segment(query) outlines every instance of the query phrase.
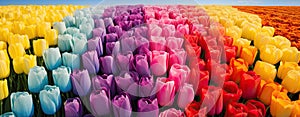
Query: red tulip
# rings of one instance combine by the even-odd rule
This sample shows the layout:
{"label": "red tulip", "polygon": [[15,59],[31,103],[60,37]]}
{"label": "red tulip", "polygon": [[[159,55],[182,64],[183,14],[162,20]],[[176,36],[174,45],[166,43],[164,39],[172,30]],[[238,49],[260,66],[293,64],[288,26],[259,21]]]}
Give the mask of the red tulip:
{"label": "red tulip", "polygon": [[234,102],[230,103],[227,107],[225,115],[225,117],[247,117],[248,113],[246,112],[248,112],[248,108],[243,104],[241,103]]}
{"label": "red tulip", "polygon": [[187,117],[206,117],[206,108],[204,108],[200,109],[201,106],[199,102],[194,101],[188,105],[185,109],[185,113]]}
{"label": "red tulip", "polygon": [[258,90],[258,86],[260,86],[261,79],[259,75],[258,75],[253,71],[249,71],[244,73],[243,73],[241,77],[240,86],[240,88],[243,92],[242,97],[246,99],[252,99],[257,97]]}
{"label": "red tulip", "polygon": [[199,72],[195,75],[193,76],[198,77],[193,80],[189,80],[191,81],[188,83],[193,84],[195,90],[196,88],[197,90],[196,95],[201,95],[202,91],[202,88],[207,87],[209,82],[209,72],[207,71],[199,71],[191,70],[191,78],[192,78],[194,73],[197,72]]}
{"label": "red tulip", "polygon": [[229,63],[231,59],[236,57],[236,55],[237,47],[235,46],[227,46],[225,45],[224,47],[226,59],[226,62]]}
{"label": "red tulip", "polygon": [[246,105],[248,109],[248,117],[265,117],[266,113],[266,109],[263,103],[260,102],[255,100],[248,100],[246,103]]}
{"label": "red tulip", "polygon": [[208,110],[211,110],[208,113],[208,115],[213,116],[213,115],[217,115],[221,113],[223,109],[223,90],[221,88],[213,86],[207,86],[209,87],[202,88],[201,101],[203,106],[206,106]]}
{"label": "red tulip", "polygon": [[223,36],[223,41],[224,45],[228,46],[232,46],[233,42],[233,38],[230,36]]}
{"label": "red tulip", "polygon": [[228,81],[224,83],[223,90],[223,97],[224,107],[228,107],[226,106],[232,102],[238,102],[242,94],[242,90],[238,88],[238,86],[235,82],[231,81]]}

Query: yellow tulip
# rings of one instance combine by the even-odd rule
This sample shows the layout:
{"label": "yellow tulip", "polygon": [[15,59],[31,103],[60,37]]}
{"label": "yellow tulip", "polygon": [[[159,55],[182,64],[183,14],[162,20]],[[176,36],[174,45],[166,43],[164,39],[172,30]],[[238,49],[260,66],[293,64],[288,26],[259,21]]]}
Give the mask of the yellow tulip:
{"label": "yellow tulip", "polygon": [[282,86],[284,86],[288,91],[292,93],[296,93],[300,91],[300,70],[290,70],[282,81]]}
{"label": "yellow tulip", "polygon": [[252,65],[256,57],[257,53],[257,48],[253,46],[250,46],[242,48],[241,52],[240,57],[246,61],[249,65]]}
{"label": "yellow tulip", "polygon": [[231,26],[231,27],[226,28],[226,36],[230,36],[231,37],[235,40],[239,39],[240,37],[241,39],[242,31],[239,27],[235,26]]}
{"label": "yellow tulip", "polygon": [[266,81],[267,82],[274,82],[274,81],[276,75],[276,71],[277,73],[275,66],[266,62],[261,61],[257,61],[254,67],[254,70],[253,71],[257,73],[257,74],[261,76],[261,79]]}
{"label": "yellow tulip", "polygon": [[278,63],[281,59],[283,55],[283,53],[280,49],[273,45],[268,45],[270,44],[266,45],[265,45],[261,47],[260,52],[260,56],[261,60],[262,60],[269,63],[274,64]]}
{"label": "yellow tulip", "polygon": [[36,56],[34,55],[26,55],[24,56],[24,60],[23,69],[25,74],[28,74],[31,68],[34,68],[32,67],[37,66]]}
{"label": "yellow tulip", "polygon": [[51,45],[57,45],[58,41],[57,39],[58,35],[56,34],[58,34],[56,30],[54,29],[49,29],[51,30],[46,30],[45,39],[51,47]]}
{"label": "yellow tulip", "polygon": [[280,62],[280,65],[278,69],[277,77],[281,79],[284,79],[289,71],[294,70],[298,70],[299,72],[300,68],[298,65],[298,63],[294,62]]}
{"label": "yellow tulip", "polygon": [[24,72],[23,67],[24,61],[24,57],[18,57],[14,59],[13,62],[13,66],[15,73],[20,74]]}
{"label": "yellow tulip", "polygon": [[43,51],[48,49],[49,47],[49,46],[46,40],[44,39],[37,39],[39,40],[34,40],[33,43],[33,49],[36,56],[41,57],[43,55]]}
{"label": "yellow tulip", "polygon": [[264,45],[271,44],[272,43],[272,39],[274,39],[270,36],[268,36],[268,34],[264,32],[258,32],[256,35],[256,36],[254,40],[254,46],[258,48],[259,49]]}
{"label": "yellow tulip", "polygon": [[9,50],[9,54],[12,59],[19,57],[22,57],[25,53],[25,51],[23,45],[20,43],[17,43],[9,45],[8,52]]}
{"label": "yellow tulip", "polygon": [[255,27],[251,27],[245,26],[242,28],[242,37],[250,40],[254,40],[257,32],[257,29]]}
{"label": "yellow tulip", "polygon": [[9,61],[5,60],[1,60],[0,58],[0,79],[2,79],[8,77],[10,73],[10,66]]}
{"label": "yellow tulip", "polygon": [[291,115],[293,108],[294,110],[294,105],[289,98],[286,93],[277,91],[274,91],[272,94],[272,98],[270,108],[270,112],[272,116],[277,117],[289,117]]}
{"label": "yellow tulip", "polygon": [[24,49],[29,49],[30,47],[30,43],[29,39],[27,35],[23,35],[15,34],[16,35],[11,35],[13,36],[9,39],[8,40],[8,44],[11,45],[17,43],[21,43],[23,45]]}
{"label": "yellow tulip", "polygon": [[25,23],[21,21],[17,21],[13,23],[13,26],[14,30],[12,30],[13,33],[18,34],[23,34],[23,32],[25,28]]}
{"label": "yellow tulip", "polygon": [[232,58],[230,61],[230,67],[232,67],[233,71],[231,76],[231,80],[236,81],[234,82],[239,83],[241,79],[241,76],[243,73],[248,71],[248,65],[244,60],[240,58],[236,59]]}
{"label": "yellow tulip", "polygon": [[7,81],[5,78],[4,80],[0,80],[0,101],[3,100],[3,99],[8,97],[9,93]]}
{"label": "yellow tulip", "polygon": [[44,37],[46,33],[46,30],[50,30],[51,28],[51,24],[48,22],[42,22],[38,24],[37,25],[37,35],[40,37]]}
{"label": "yellow tulip", "polygon": [[296,47],[289,47],[282,49],[283,54],[282,59],[282,61],[295,62],[299,62],[300,58],[300,53]]}
{"label": "yellow tulip", "polygon": [[234,45],[238,47],[237,54],[238,58],[240,55],[241,49],[246,47],[250,46],[251,43],[252,42],[246,39],[240,38],[236,40],[235,40],[233,44]]}
{"label": "yellow tulip", "polygon": [[24,32],[27,36],[28,34],[28,38],[31,39],[35,38],[37,36],[36,32],[37,33],[36,29],[36,25],[28,25],[30,26],[26,26],[24,30]]}
{"label": "yellow tulip", "polygon": [[[292,112],[290,117],[300,117],[300,100],[295,101],[293,102],[295,107],[294,108],[292,111]],[[299,96],[299,98],[300,98],[300,97]]]}
{"label": "yellow tulip", "polygon": [[219,20],[220,24],[221,24],[225,27],[229,27],[234,26],[234,22],[230,19],[225,17],[220,17]]}
{"label": "yellow tulip", "polygon": [[10,33],[8,28],[0,28],[0,41],[2,41],[7,42],[9,33]]}
{"label": "yellow tulip", "polygon": [[271,41],[273,45],[274,45],[278,48],[283,49],[284,48],[291,47],[291,42],[286,38],[282,36],[277,36],[273,37],[273,40]]}
{"label": "yellow tulip", "polygon": [[272,37],[274,34],[275,30],[276,29],[270,26],[263,26],[261,30],[263,32],[267,33],[268,35],[268,36]]}
{"label": "yellow tulip", "polygon": [[270,105],[272,100],[272,93],[275,91],[279,91],[287,94],[287,92],[280,84],[272,82],[268,83],[267,84],[264,80],[260,80],[262,81],[260,82],[264,84],[261,84],[260,89],[257,96],[258,96],[258,99],[266,105]]}
{"label": "yellow tulip", "polygon": [[2,41],[0,41],[0,50],[6,50],[7,48],[7,46],[6,42]]}

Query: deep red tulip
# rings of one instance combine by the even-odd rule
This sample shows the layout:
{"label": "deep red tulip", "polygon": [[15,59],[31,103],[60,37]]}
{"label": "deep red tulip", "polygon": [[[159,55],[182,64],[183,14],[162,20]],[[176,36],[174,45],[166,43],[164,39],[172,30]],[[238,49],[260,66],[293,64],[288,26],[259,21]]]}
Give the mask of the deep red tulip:
{"label": "deep red tulip", "polygon": [[235,82],[231,81],[228,81],[224,83],[223,90],[223,97],[224,107],[228,107],[226,106],[232,102],[238,102],[240,98],[242,95],[242,91]]}
{"label": "deep red tulip", "polygon": [[257,97],[258,89],[258,88],[260,85],[261,79],[259,75],[258,75],[253,71],[250,71],[243,73],[241,77],[240,85],[239,86],[240,88],[243,92],[242,97],[246,99],[252,99]]}

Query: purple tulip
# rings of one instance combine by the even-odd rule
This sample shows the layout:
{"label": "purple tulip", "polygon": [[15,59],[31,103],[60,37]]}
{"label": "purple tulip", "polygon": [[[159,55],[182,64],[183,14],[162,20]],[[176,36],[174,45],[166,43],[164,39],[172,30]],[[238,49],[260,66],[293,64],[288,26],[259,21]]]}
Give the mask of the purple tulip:
{"label": "purple tulip", "polygon": [[99,70],[99,61],[97,53],[94,49],[93,51],[89,51],[85,52],[82,56],[82,59],[83,67],[88,70],[89,74],[97,74]]}
{"label": "purple tulip", "polygon": [[117,23],[119,24],[118,25],[125,31],[127,31],[131,29],[132,27],[132,21],[121,21]]}
{"label": "purple tulip", "polygon": [[121,28],[118,26],[108,26],[108,33],[115,33],[119,36],[117,37],[121,37],[123,32],[122,33],[122,28]]}
{"label": "purple tulip", "polygon": [[83,114],[83,110],[82,103],[80,99],[81,98],[76,97],[74,98],[68,98],[64,104],[65,116],[68,117],[81,117]]}
{"label": "purple tulip", "polygon": [[152,51],[151,59],[149,60],[151,60],[150,63],[150,67],[151,71],[154,75],[159,76],[164,75],[167,71],[168,62],[169,54],[167,52],[163,51]]}
{"label": "purple tulip", "polygon": [[130,117],[131,115],[132,109],[129,96],[125,93],[122,93],[122,94],[115,96],[113,100],[112,101],[114,116],[117,117]]}
{"label": "purple tulip", "polygon": [[121,49],[123,53],[130,52],[134,51],[136,49],[135,42],[135,37],[124,37],[126,38],[122,38],[120,41],[121,47],[123,49]]}
{"label": "purple tulip", "polygon": [[100,57],[99,61],[100,59],[100,64],[101,72],[105,74],[112,74],[112,72],[114,68],[115,67],[113,61],[114,63],[114,60],[112,56],[103,56],[105,57]]}
{"label": "purple tulip", "polygon": [[111,107],[110,94],[108,89],[104,87],[103,87],[99,90],[95,90],[91,93],[90,97],[90,101],[91,109],[92,113],[96,116],[102,116],[110,114]]}
{"label": "purple tulip", "polygon": [[180,110],[176,110],[175,108],[172,108],[168,109],[164,111],[159,114],[159,117],[184,117],[184,113]]}
{"label": "purple tulip", "polygon": [[150,72],[149,67],[148,60],[146,55],[136,55],[135,58],[135,69],[140,76],[150,76]]}
{"label": "purple tulip", "polygon": [[184,109],[186,108],[188,104],[189,104],[193,101],[195,94],[193,87],[193,85],[185,83],[181,89],[179,91],[177,102],[179,108]]}
{"label": "purple tulip", "polygon": [[135,20],[133,21],[132,22],[132,26],[135,27],[141,25],[143,23],[142,20]]}
{"label": "purple tulip", "polygon": [[113,52],[115,47],[116,42],[109,42],[107,43],[106,44],[106,55],[112,55]]}
{"label": "purple tulip", "polygon": [[95,24],[95,28],[101,28],[105,29],[105,25],[103,19],[96,19],[94,20]]}
{"label": "purple tulip", "polygon": [[[132,95],[137,96],[136,93],[137,95],[137,85],[136,85],[139,80],[138,73],[137,73],[133,71],[126,71],[121,73],[120,74],[120,75],[115,77],[115,79],[117,90],[119,93],[123,91],[129,91]],[[130,91],[129,89],[130,85],[131,86]]]}
{"label": "purple tulip", "polygon": [[159,113],[159,109],[157,99],[152,100],[145,98],[141,98],[143,99],[138,100],[138,111],[137,116],[140,117],[158,117]]}
{"label": "purple tulip", "polygon": [[94,28],[92,32],[93,34],[93,38],[97,37],[101,37],[101,39],[103,39],[105,34],[106,34],[106,32],[105,28],[95,28],[95,30]]}
{"label": "purple tulip", "polygon": [[104,21],[105,27],[111,26],[115,26],[114,25],[112,18],[104,18]]}
{"label": "purple tulip", "polygon": [[93,89],[94,90],[99,90],[103,88],[101,87],[106,87],[109,91],[110,89],[110,94],[112,97],[115,96],[116,92],[116,88],[115,84],[114,77],[113,75],[108,75],[104,74],[101,76],[97,76],[93,77],[92,81]]}
{"label": "purple tulip", "polygon": [[139,26],[141,27],[134,28],[134,36],[136,37],[140,37],[141,36],[145,38],[148,38],[148,27],[146,26]]}
{"label": "purple tulip", "polygon": [[189,67],[185,65],[173,64],[170,69],[169,74],[169,75],[168,79],[174,81],[175,83],[176,90],[177,92],[184,83],[185,83],[188,78],[190,74],[190,71]]}
{"label": "purple tulip", "polygon": [[97,51],[98,58],[99,57],[103,55],[103,47],[101,39],[102,40],[100,37],[95,37],[95,38],[88,40],[88,51],[95,50]]}
{"label": "purple tulip", "polygon": [[153,94],[154,83],[152,75],[151,77],[141,77],[139,81],[139,97],[148,97],[152,98],[155,93],[155,91]]}
{"label": "purple tulip", "polygon": [[88,94],[90,90],[91,86],[91,82],[88,71],[86,70],[81,70],[83,71],[77,70],[75,70],[71,75],[72,82],[73,88],[73,93],[80,96],[84,96]]}
{"label": "purple tulip", "polygon": [[111,42],[116,42],[118,39],[118,34],[116,33],[109,33],[111,34],[106,34],[105,37],[105,41],[106,43]]}
{"label": "purple tulip", "polygon": [[167,48],[175,50],[176,49],[181,49],[183,44],[184,40],[183,38],[169,37],[167,38],[166,39],[166,44]]}
{"label": "purple tulip", "polygon": [[132,53],[127,53],[129,54],[124,55],[120,53],[118,53],[115,57],[116,66],[118,69],[118,71],[115,71],[114,74],[119,75],[120,72],[123,71],[127,71],[134,70],[134,58]]}

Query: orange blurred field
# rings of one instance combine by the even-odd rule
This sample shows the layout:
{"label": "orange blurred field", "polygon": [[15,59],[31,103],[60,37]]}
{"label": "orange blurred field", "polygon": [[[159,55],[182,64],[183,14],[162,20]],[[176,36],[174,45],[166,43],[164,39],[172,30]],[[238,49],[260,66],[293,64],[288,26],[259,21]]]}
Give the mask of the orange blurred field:
{"label": "orange blurred field", "polygon": [[242,11],[259,15],[262,20],[262,25],[265,26],[271,26],[275,28],[275,35],[279,35],[287,37],[292,43],[292,46],[297,47],[299,51],[300,49],[300,6],[235,6],[233,7],[237,8]]}

